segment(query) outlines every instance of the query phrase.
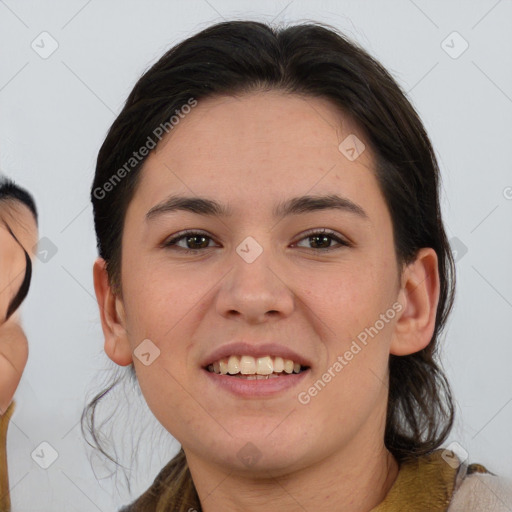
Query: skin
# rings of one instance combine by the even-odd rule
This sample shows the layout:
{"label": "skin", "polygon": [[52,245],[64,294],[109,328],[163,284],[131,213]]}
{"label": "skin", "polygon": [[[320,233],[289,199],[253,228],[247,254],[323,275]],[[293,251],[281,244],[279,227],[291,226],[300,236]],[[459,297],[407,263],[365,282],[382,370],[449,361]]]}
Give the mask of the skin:
{"label": "skin", "polygon": [[[389,354],[406,355],[423,349],[432,338],[439,292],[436,251],[422,248],[413,264],[399,270],[394,252],[392,222],[374,174],[374,158],[369,144],[354,122],[327,101],[273,91],[202,100],[146,160],[139,185],[127,210],[122,240],[122,293],[114,295],[101,257],[95,261],[93,272],[108,357],[120,365],[134,364],[140,386],[150,409],[166,429],[182,444],[204,511],[268,510],[369,511],[383,500],[397,476],[398,464],[384,446]],[[203,359],[217,347],[244,338],[256,344],[269,338],[295,350],[312,361],[310,375],[299,386],[273,397],[242,400],[215,388],[199,368]],[[364,328],[373,325],[397,300],[404,308],[306,406],[297,402],[297,394],[313,385]],[[303,194],[341,194],[365,209],[367,220],[347,211],[323,210],[290,216],[278,221],[271,216],[275,203]],[[172,193],[212,198],[233,207],[233,217],[208,217],[181,211],[164,214],[146,223],[145,214]],[[185,229],[201,230],[211,237],[208,248],[185,255],[183,248],[197,248],[182,239],[177,248],[160,245]],[[332,251],[324,252],[303,233],[325,227],[353,243],[349,248],[330,241]],[[351,133],[366,143],[366,151],[350,162],[337,147]],[[263,253],[250,265],[234,250],[249,235],[263,247]],[[132,352],[146,338],[159,348],[161,355],[146,367]],[[261,455],[257,463],[248,467],[236,455],[250,441]]]}
{"label": "skin", "polygon": [[[0,414],[4,413],[11,402],[20,380],[28,359],[28,341],[20,323],[19,309],[5,321],[8,306],[21,286],[24,277],[26,264],[23,250],[6,228],[3,222],[0,222]],[[36,244],[38,239],[38,233],[36,221],[30,209],[17,201],[8,200],[0,203],[0,219],[7,223],[16,237],[23,246],[33,261],[33,248]]]}

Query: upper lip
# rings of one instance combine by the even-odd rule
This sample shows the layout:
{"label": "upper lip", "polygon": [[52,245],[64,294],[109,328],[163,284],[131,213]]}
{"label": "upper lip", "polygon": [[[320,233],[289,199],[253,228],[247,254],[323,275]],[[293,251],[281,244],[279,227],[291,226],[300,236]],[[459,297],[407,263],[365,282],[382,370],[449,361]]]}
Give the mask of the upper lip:
{"label": "upper lip", "polygon": [[222,346],[210,353],[203,361],[201,366],[205,368],[209,365],[224,358],[227,358],[232,355],[248,355],[255,358],[267,356],[276,357],[281,357],[284,359],[289,359],[304,366],[310,367],[311,363],[307,359],[288,347],[275,343],[266,343],[260,344],[244,342],[237,342],[228,344]]}

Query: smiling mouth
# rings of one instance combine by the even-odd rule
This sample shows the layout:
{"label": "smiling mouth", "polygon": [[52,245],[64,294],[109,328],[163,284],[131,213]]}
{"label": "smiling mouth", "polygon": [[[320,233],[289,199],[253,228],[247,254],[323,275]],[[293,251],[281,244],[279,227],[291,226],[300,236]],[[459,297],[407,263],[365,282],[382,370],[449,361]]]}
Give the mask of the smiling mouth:
{"label": "smiling mouth", "polygon": [[205,369],[211,373],[249,380],[264,380],[274,378],[284,377],[291,374],[297,374],[307,370],[309,366],[304,366],[289,359],[278,357],[267,356],[256,358],[246,355],[232,355],[228,358],[223,358],[208,365]]}

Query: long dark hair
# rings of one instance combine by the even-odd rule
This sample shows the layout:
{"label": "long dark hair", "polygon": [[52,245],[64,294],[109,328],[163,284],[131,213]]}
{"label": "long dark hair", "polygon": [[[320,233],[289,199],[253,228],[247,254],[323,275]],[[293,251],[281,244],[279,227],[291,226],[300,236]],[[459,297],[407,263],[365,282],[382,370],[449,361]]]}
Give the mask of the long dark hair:
{"label": "long dark hair", "polygon": [[[399,268],[413,261],[420,248],[431,247],[437,252],[440,283],[440,292],[434,333],[428,346],[417,353],[399,357],[391,355],[389,361],[389,395],[385,433],[385,445],[398,461],[428,453],[441,445],[450,432],[454,418],[454,407],[448,383],[436,360],[438,340],[453,304],[455,281],[455,266],[442,221],[439,200],[439,169],[430,140],[416,111],[392,76],[364,50],[331,27],[316,23],[302,24],[278,29],[259,22],[229,21],[211,26],[170,49],[138,80],[121,112],[111,127],[99,152],[95,176],[91,191],[98,251],[106,263],[111,286],[121,295],[121,238],[125,213],[136,189],[144,159],[137,162],[130,160],[134,151],[155,139],[155,128],[170,125],[169,121],[183,106],[209,97],[267,90],[273,90],[327,99],[355,120],[364,133],[376,156],[376,176],[392,219],[396,256]],[[201,509],[181,450],[160,476],[166,480],[165,492],[153,502],[157,511],[171,505],[182,511],[185,496],[188,505]],[[113,388],[114,384],[96,396],[84,411],[82,418],[99,449],[104,451],[95,434],[94,412],[101,398]]]}

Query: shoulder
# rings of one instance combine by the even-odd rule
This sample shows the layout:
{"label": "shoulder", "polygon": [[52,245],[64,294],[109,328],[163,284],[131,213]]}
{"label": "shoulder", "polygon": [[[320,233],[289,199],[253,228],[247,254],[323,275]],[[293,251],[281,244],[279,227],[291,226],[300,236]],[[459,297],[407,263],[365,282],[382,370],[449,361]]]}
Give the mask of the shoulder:
{"label": "shoulder", "polygon": [[490,473],[475,473],[466,476],[454,494],[447,512],[510,512],[512,509],[512,480],[504,477],[496,476]]}

